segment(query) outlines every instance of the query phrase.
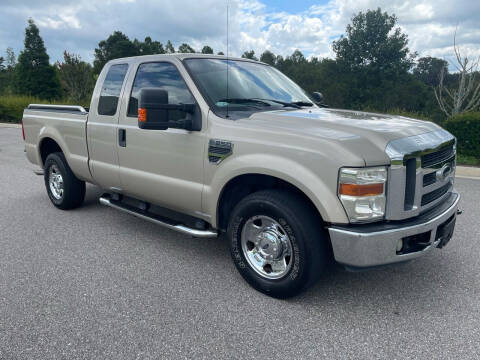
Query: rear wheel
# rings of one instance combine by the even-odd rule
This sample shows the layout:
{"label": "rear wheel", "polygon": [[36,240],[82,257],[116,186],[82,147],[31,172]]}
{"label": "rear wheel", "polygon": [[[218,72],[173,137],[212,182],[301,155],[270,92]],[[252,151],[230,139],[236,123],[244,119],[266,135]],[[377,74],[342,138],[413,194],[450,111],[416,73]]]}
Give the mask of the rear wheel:
{"label": "rear wheel", "polygon": [[232,257],[237,268],[246,281],[256,289],[273,297],[284,298],[294,296],[315,282],[321,274],[327,260],[327,238],[315,210],[298,195],[280,190],[266,190],[251,194],[238,203],[232,213],[227,232]]}
{"label": "rear wheel", "polygon": [[51,201],[56,207],[64,210],[76,208],[82,204],[85,196],[85,182],[81,181],[74,175],[65,158],[63,153],[58,152],[48,155],[45,161],[44,172],[44,179],[47,193]]}

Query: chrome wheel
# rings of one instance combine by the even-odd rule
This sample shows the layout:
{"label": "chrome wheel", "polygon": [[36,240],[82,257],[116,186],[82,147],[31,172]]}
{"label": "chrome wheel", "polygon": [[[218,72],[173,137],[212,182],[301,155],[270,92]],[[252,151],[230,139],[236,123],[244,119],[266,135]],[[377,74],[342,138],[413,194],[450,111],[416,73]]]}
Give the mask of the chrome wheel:
{"label": "chrome wheel", "polygon": [[284,277],[289,271],[293,263],[292,254],[292,244],[290,239],[286,232],[280,224],[272,218],[262,215],[252,217],[246,221],[243,227],[241,235],[241,242],[243,254],[253,270],[263,277],[269,279],[278,279]]}
{"label": "chrome wheel", "polygon": [[52,196],[57,200],[58,200],[62,199],[64,191],[64,185],[63,178],[57,165],[54,164],[50,166],[49,171],[49,186]]}

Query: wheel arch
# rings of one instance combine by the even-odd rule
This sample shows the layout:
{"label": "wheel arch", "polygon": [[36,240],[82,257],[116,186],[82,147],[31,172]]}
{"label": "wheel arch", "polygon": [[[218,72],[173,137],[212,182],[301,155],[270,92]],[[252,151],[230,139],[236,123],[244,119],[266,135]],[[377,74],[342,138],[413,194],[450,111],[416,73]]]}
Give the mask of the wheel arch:
{"label": "wheel arch", "polygon": [[39,147],[38,151],[39,155],[39,158],[41,162],[41,166],[43,167],[45,163],[47,157],[52,153],[57,152],[62,152],[65,156],[65,153],[62,148],[56,140],[51,137],[47,136],[41,139],[39,143]]}
{"label": "wheel arch", "polygon": [[225,230],[228,224],[229,215],[237,203],[246,196],[257,191],[269,189],[283,189],[296,194],[302,198],[305,202],[318,216],[321,221],[324,219],[316,204],[312,200],[304,191],[294,184],[279,177],[271,175],[259,173],[245,173],[232,178],[223,186],[217,201],[216,224],[219,229]]}

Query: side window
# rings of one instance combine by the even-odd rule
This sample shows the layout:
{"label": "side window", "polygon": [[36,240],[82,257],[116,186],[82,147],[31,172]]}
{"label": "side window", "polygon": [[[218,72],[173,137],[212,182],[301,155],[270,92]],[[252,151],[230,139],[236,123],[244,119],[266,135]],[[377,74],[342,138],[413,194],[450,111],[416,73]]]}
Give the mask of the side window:
{"label": "side window", "polygon": [[[162,88],[168,92],[168,104],[189,104],[194,103],[194,99],[187,87],[181,75],[173,64],[165,62],[160,62],[156,63],[144,63],[139,66],[134,82],[129,103],[128,112],[128,116],[138,116],[138,97],[142,88]],[[169,120],[178,120],[185,117],[185,113],[178,111],[169,111]]]}
{"label": "side window", "polygon": [[124,79],[128,68],[128,64],[118,64],[116,65],[112,65],[109,70],[104,81],[101,92],[98,107],[98,115],[107,115],[112,116],[116,114],[119,98]]}

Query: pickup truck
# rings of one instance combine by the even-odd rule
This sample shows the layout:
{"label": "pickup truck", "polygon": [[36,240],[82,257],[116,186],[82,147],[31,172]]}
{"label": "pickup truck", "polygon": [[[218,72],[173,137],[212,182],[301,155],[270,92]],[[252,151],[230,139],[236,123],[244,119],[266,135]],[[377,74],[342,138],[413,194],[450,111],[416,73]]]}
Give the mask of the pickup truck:
{"label": "pickup truck", "polygon": [[105,189],[99,203],[195,237],[224,237],[229,243],[232,259],[243,278],[256,289],[273,297],[284,298],[296,295],[321,276],[326,264],[335,262],[349,269],[362,269],[410,260],[445,246],[452,236],[460,196],[453,188],[456,162],[456,138],[436,124],[404,117],[328,108],[322,105],[320,92],[310,96],[291,80],[272,66],[253,60],[198,54],[174,54],[133,57],[113,60],[106,64],[97,80],[90,107],[30,104],[24,111],[23,126],[26,154],[29,161],[43,168],[46,190],[53,205],[65,211],[82,205],[87,181]]}

